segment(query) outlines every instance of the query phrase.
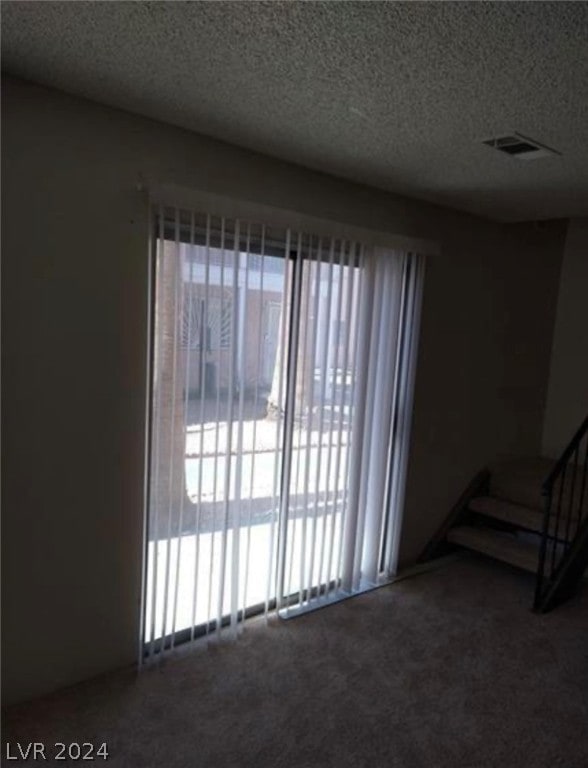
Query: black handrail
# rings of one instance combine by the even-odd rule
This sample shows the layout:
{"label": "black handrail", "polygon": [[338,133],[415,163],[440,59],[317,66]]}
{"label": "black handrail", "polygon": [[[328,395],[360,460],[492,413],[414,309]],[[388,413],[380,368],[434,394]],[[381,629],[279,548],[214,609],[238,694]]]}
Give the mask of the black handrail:
{"label": "black handrail", "polygon": [[[588,463],[588,415],[584,420],[576,432],[542,485],[542,492],[544,512],[542,534],[539,555],[534,604],[535,610],[545,610],[547,602],[553,598],[563,578],[565,580],[566,562],[571,554],[573,544],[580,534],[584,517],[588,517],[588,510],[583,503],[587,485]],[[583,463],[581,459],[583,438],[586,438]],[[564,504],[568,508],[562,512]],[[579,489],[577,482],[580,476]]]}
{"label": "black handrail", "polygon": [[579,444],[584,435],[588,430],[588,415],[586,417],[567,446],[551,471],[545,480],[542,485],[542,494],[544,495],[551,490],[555,481],[561,473],[564,466],[567,465],[568,461],[575,449]]}

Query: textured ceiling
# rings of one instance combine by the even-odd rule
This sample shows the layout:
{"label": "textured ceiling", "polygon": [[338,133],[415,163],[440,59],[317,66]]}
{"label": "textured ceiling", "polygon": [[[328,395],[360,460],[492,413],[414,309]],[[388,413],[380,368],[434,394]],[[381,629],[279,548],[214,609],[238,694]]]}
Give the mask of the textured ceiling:
{"label": "textured ceiling", "polygon": [[[439,2],[2,2],[2,63],[10,73],[343,177],[502,220],[523,220],[588,214],[588,2]],[[517,131],[559,150],[563,155],[524,163],[481,144],[484,139]]]}

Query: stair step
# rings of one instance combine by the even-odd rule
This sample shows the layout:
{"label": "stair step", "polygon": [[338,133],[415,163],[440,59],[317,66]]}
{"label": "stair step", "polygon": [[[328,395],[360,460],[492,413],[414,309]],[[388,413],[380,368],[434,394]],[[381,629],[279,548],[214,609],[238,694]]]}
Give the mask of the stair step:
{"label": "stair step", "polygon": [[[516,526],[525,530],[541,533],[543,529],[543,514],[539,510],[512,503],[505,500],[492,497],[476,497],[469,502],[468,509],[472,511]],[[562,515],[557,531],[557,536],[561,539],[565,538],[565,530],[568,519]],[[556,521],[553,517],[550,521],[550,534],[556,534]],[[570,533],[576,532],[577,516],[573,516],[570,528]]]}
{"label": "stair step", "polygon": [[456,526],[447,533],[447,541],[477,551],[535,574],[538,564],[538,547],[516,538],[512,535],[479,526]]}
{"label": "stair step", "polygon": [[541,512],[535,509],[512,503],[505,500],[487,496],[473,498],[468,505],[469,510],[504,522],[510,523],[523,529],[538,532],[542,531],[543,523],[543,516]]}

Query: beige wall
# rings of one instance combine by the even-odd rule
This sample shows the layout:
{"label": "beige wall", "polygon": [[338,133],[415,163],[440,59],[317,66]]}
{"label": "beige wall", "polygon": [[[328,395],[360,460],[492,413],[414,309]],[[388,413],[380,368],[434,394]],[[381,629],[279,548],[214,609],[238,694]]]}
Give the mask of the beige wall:
{"label": "beige wall", "polygon": [[557,457],[567,444],[581,422],[588,414],[588,218],[570,220],[565,244],[557,304],[557,309],[552,351],[547,403],[543,435],[543,450],[545,455]]}
{"label": "beige wall", "polygon": [[3,508],[3,679],[6,701],[28,698],[135,660],[139,633],[146,349],[148,209],[134,185],[138,175],[390,232],[439,240],[443,254],[428,261],[426,278],[405,523],[401,544],[401,561],[412,561],[473,473],[496,454],[539,450],[563,226],[500,225],[338,180],[180,130],[14,80],[6,80],[3,89],[3,398],[4,503]]}

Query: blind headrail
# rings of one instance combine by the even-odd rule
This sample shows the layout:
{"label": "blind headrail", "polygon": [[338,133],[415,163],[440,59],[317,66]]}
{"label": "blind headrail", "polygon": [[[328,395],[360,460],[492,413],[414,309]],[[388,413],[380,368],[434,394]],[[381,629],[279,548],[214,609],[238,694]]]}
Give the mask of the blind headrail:
{"label": "blind headrail", "polygon": [[172,184],[160,184],[152,183],[146,185],[151,203],[156,205],[171,206],[190,211],[206,211],[212,215],[234,219],[243,219],[273,227],[285,228],[320,236],[340,238],[345,240],[360,242],[367,246],[391,248],[424,255],[437,255],[440,251],[439,244],[431,240],[401,235],[343,223],[330,219],[324,219],[296,211],[288,210],[252,201],[238,200],[206,191],[186,188]]}

